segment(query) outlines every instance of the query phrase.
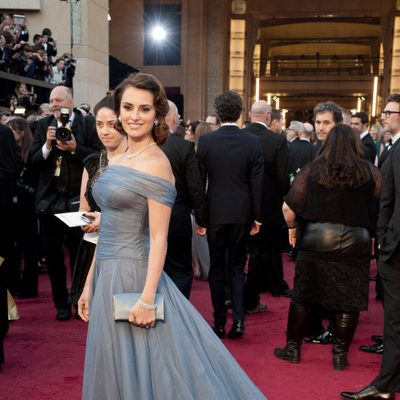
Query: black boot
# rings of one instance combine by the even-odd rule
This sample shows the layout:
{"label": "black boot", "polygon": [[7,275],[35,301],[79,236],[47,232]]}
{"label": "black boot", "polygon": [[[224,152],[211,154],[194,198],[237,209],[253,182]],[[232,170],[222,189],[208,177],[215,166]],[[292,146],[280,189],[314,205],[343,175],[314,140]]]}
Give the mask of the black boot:
{"label": "black boot", "polygon": [[282,348],[275,348],[274,351],[274,355],[278,358],[285,360],[292,363],[299,363],[301,358],[301,345],[298,343],[294,341],[288,340],[287,343],[286,347]]}
{"label": "black boot", "polygon": [[307,317],[307,313],[304,305],[292,303],[291,302],[290,306],[288,318],[287,333],[287,343],[286,347],[282,348],[277,348],[274,350],[274,354],[276,357],[292,363],[299,363],[301,358],[301,349]]}
{"label": "black boot", "polygon": [[358,323],[359,317],[359,312],[346,313],[342,313],[338,312],[334,317],[333,332],[333,366],[335,370],[344,370],[349,364],[347,358],[347,354],[355,332]]}

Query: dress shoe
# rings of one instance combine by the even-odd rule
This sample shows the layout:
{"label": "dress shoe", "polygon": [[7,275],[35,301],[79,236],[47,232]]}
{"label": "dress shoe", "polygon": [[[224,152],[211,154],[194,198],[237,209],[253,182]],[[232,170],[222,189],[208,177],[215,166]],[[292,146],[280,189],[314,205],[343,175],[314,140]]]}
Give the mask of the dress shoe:
{"label": "dress shoe", "polygon": [[59,321],[65,321],[69,320],[71,316],[71,312],[69,308],[59,308],[58,310],[57,308],[56,319]]}
{"label": "dress shoe", "polygon": [[371,340],[372,340],[378,343],[382,343],[383,341],[383,336],[377,335],[373,335],[371,336]]}
{"label": "dress shoe", "polygon": [[286,347],[282,348],[275,348],[274,350],[274,354],[277,358],[293,363],[299,363],[300,361],[301,350],[301,346],[297,343],[291,340],[290,339],[287,343]]}
{"label": "dress shoe", "polygon": [[331,332],[327,330],[318,336],[305,337],[304,340],[306,343],[323,344],[331,344],[333,341],[333,336]]}
{"label": "dress shoe", "polygon": [[348,399],[359,400],[363,399],[370,400],[375,400],[382,399],[392,400],[396,399],[394,393],[388,392],[383,392],[379,390],[372,385],[371,385],[358,392],[341,392],[340,394],[343,398]]}
{"label": "dress shoe", "polygon": [[242,337],[244,333],[244,325],[243,321],[235,321],[233,324],[231,329],[228,334],[228,338],[233,339],[237,339],[242,338]]}
{"label": "dress shoe", "polygon": [[359,349],[362,351],[370,353],[381,354],[383,354],[384,349],[384,345],[382,342],[381,344],[367,345],[361,345]]}
{"label": "dress shoe", "polygon": [[246,310],[246,314],[254,314],[263,312],[267,311],[268,308],[267,305],[260,303],[253,309]]}
{"label": "dress shoe", "polygon": [[274,297],[279,297],[281,296],[287,298],[291,298],[292,296],[292,290],[288,288],[279,292],[271,292],[273,298]]}
{"label": "dress shoe", "polygon": [[221,338],[221,339],[225,337],[225,330],[223,326],[219,326],[215,325],[213,329],[214,333],[220,338]]}

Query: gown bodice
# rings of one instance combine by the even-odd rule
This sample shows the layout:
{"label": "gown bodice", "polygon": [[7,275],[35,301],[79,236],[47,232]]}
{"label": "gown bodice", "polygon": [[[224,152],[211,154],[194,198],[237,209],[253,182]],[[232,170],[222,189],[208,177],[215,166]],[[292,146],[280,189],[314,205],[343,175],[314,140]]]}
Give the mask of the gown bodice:
{"label": "gown bodice", "polygon": [[93,189],[93,196],[102,212],[96,259],[113,258],[119,258],[142,259],[148,257],[149,247],[149,232],[147,199],[150,198],[170,207],[173,206],[176,195],[176,190],[174,185],[168,181],[159,177],[128,167],[117,165],[109,165],[102,175],[97,179]]}

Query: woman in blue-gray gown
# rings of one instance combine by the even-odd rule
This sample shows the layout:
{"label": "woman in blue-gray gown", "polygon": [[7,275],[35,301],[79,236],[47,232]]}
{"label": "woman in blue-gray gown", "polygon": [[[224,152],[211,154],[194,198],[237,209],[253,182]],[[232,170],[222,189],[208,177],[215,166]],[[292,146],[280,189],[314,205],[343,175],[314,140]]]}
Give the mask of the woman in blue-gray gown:
{"label": "woman in blue-gray gown", "polygon": [[[125,153],[110,160],[109,166],[94,184],[93,195],[102,212],[99,240],[95,256],[83,291],[78,303],[79,313],[82,319],[89,322],[82,399],[87,400],[256,400],[265,398],[240,367],[201,316],[163,271],[164,260],[166,252],[169,218],[176,194],[173,175],[167,158],[157,145],[164,140],[169,131],[165,123],[168,105],[164,90],[158,80],[150,75],[139,73],[124,80],[115,91],[116,111],[118,118],[118,126],[126,132],[128,139],[128,147]],[[113,318],[112,295],[121,292],[140,292],[141,296],[130,312],[129,322],[115,322]],[[164,295],[165,320],[156,322],[154,306],[156,292]]]}

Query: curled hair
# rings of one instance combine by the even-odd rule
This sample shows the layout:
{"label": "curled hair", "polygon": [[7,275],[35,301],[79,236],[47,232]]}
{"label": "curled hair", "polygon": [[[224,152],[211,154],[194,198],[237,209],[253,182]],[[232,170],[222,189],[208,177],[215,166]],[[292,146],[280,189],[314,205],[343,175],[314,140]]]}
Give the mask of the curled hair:
{"label": "curled hair", "polygon": [[[136,73],[138,74],[133,74],[124,79],[117,87],[114,92],[115,106],[115,110],[118,117],[120,114],[122,96],[127,88],[132,87],[145,90],[151,92],[153,95],[153,101],[156,112],[156,119],[158,120],[158,124],[153,126],[152,133],[152,137],[157,144],[161,144],[165,141],[169,134],[169,128],[165,121],[165,118],[169,110],[169,104],[163,87],[159,80],[152,75],[143,73]],[[116,129],[123,132],[123,128],[121,122],[118,120],[116,124]]]}
{"label": "curled hair", "polygon": [[313,112],[314,116],[314,121],[317,115],[317,114],[327,112],[332,112],[334,122],[337,124],[343,122],[343,117],[342,112],[340,108],[336,103],[332,102],[328,101],[330,102],[324,102],[320,103],[315,107]]}
{"label": "curled hair", "polygon": [[240,117],[242,110],[242,100],[239,94],[233,91],[226,91],[226,92],[216,97],[214,105],[215,106],[215,110],[222,123],[227,122],[236,122]]}
{"label": "curled hair", "polygon": [[371,177],[370,169],[367,161],[364,160],[364,154],[359,136],[348,125],[338,124],[331,129],[320,155],[315,161],[315,167],[311,175],[318,183],[328,189],[345,189],[358,187],[366,183]]}

